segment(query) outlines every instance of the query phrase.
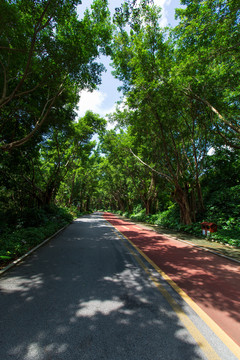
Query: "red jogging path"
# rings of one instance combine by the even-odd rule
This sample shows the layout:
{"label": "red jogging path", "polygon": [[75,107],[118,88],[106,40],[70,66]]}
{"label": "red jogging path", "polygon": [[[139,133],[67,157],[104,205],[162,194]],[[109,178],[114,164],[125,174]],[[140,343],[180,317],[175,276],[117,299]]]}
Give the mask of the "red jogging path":
{"label": "red jogging path", "polygon": [[104,218],[140,249],[144,253],[163,271],[214,321],[239,347],[240,345],[240,265],[237,263],[191,245],[168,237],[157,233],[155,231],[142,228],[135,224],[121,219],[110,213],[104,213]]}

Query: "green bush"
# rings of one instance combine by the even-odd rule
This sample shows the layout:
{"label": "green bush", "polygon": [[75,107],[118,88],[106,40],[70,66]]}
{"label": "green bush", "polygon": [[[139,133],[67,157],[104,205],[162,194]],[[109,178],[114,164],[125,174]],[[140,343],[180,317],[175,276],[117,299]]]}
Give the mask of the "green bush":
{"label": "green bush", "polygon": [[[237,203],[240,186],[236,186],[227,190],[225,195],[222,193],[218,196],[214,197],[214,201],[209,205],[203,218],[196,222],[190,225],[185,225],[180,222],[180,215],[178,206],[175,204],[171,205],[167,210],[154,214],[145,215],[145,209],[142,209],[141,205],[137,205],[133,210],[133,213],[110,210],[107,211],[116,213],[132,220],[150,223],[167,228],[185,232],[194,235],[198,237],[205,238],[202,234],[201,225],[202,221],[216,222],[218,226],[218,232],[211,234],[211,239],[219,242],[228,244],[233,246],[240,247],[240,219],[239,215],[240,211],[240,205]],[[227,202],[234,202],[234,206],[232,205],[230,214],[227,210],[228,208]],[[224,204],[220,205],[224,199]]]}
{"label": "green bush", "polygon": [[222,243],[232,245],[230,246],[240,247],[240,231],[239,229],[231,230],[225,229],[221,229],[211,235],[211,238],[214,239],[214,240]]}
{"label": "green bush", "polygon": [[154,224],[161,226],[170,228],[179,229],[180,225],[179,211],[176,205],[174,205],[176,204],[172,205],[166,210],[162,212],[158,213],[154,216],[155,222],[154,220]]}
{"label": "green bush", "polygon": [[45,224],[46,223],[48,219],[48,215],[46,210],[41,208],[26,208],[20,213],[17,222],[19,228],[24,227],[33,227]]}
{"label": "green bush", "polygon": [[[139,206],[135,208],[133,214],[126,213],[122,214],[134,221],[141,221],[171,229],[181,231],[203,238],[201,227],[201,222],[206,221],[216,222],[218,226],[218,232],[211,234],[211,239],[219,242],[228,244],[233,246],[240,247],[240,221],[239,216],[227,216],[220,207],[215,209],[213,214],[213,209],[209,209],[205,214],[206,217],[200,221],[194,223],[190,225],[185,225],[180,222],[179,210],[176,204],[170,206],[166,211],[160,212],[156,214],[145,215],[145,210]],[[222,217],[219,216],[221,213]]]}
{"label": "green bush", "polygon": [[212,192],[206,202],[207,207],[207,211],[205,216],[212,219],[212,221],[216,222],[220,225],[236,225],[240,226],[240,216],[239,218],[240,210],[240,205],[239,201],[240,197],[240,184],[232,187],[218,190]]}
{"label": "green bush", "polygon": [[[0,238],[0,265],[3,265],[12,260],[22,255],[37,245],[73,220],[73,215],[64,208],[59,208],[55,206],[53,206],[43,209],[26,209],[22,212],[17,221],[15,227],[6,227],[1,229]],[[34,224],[34,226],[29,226],[29,224]]]}
{"label": "green bush", "polygon": [[145,221],[146,219],[146,213],[145,209],[142,209],[140,210],[136,213],[134,213],[130,215],[130,219],[137,221]]}

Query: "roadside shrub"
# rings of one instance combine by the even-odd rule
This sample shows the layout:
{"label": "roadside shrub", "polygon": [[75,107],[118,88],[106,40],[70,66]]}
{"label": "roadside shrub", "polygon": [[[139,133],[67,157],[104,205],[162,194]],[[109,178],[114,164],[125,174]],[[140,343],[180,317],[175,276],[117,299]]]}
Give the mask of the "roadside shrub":
{"label": "roadside shrub", "polygon": [[45,209],[39,208],[25,208],[19,215],[18,222],[17,220],[18,226],[18,228],[25,227],[37,227],[44,224],[48,221],[48,215]]}
{"label": "roadside shrub", "polygon": [[130,217],[130,213],[127,211],[123,213],[122,216],[126,217]]}
{"label": "roadside shrub", "polygon": [[134,213],[130,215],[130,219],[137,221],[145,221],[146,219],[146,214],[145,209],[142,209],[140,210],[136,213]]}
{"label": "roadside shrub", "polygon": [[156,217],[154,224],[161,226],[170,228],[179,229],[180,225],[179,211],[176,205],[174,204],[173,204],[166,210],[162,212],[156,214],[155,219]]}
{"label": "roadside shrub", "polygon": [[[240,247],[240,204],[237,203],[236,197],[240,188],[239,186],[236,186],[225,193],[227,193],[229,197],[234,191],[234,206],[230,207],[231,209],[229,214],[225,203],[221,208],[219,201],[219,199],[226,201],[233,201],[231,197],[227,199],[225,195],[221,194],[221,196],[216,198],[214,205],[213,203],[209,206],[202,219],[190,225],[185,225],[180,222],[180,216],[178,206],[175,204],[171,205],[167,210],[154,214],[145,215],[145,210],[138,204],[131,215],[127,212],[123,213],[123,217],[129,218],[134,221],[139,221],[160,226],[162,227],[185,232],[201,238],[206,238],[202,235],[201,222],[205,221],[214,222],[218,225],[218,231],[211,234],[210,238],[215,241],[237,247]],[[119,210],[114,212],[120,214]]]}
{"label": "roadside shrub", "polygon": [[56,213],[56,217],[57,216],[63,219],[68,222],[71,222],[73,219],[73,215],[69,212],[67,208],[58,208]]}
{"label": "roadside shrub", "polygon": [[133,207],[132,215],[136,214],[142,211],[143,211],[142,205],[140,204],[136,205]]}
{"label": "roadside shrub", "polygon": [[[45,239],[53,235],[57,231],[69,223],[73,220],[73,215],[64,208],[59,208],[55,206],[51,206],[44,209],[25,209],[21,214],[16,223],[15,227],[10,227],[6,225],[2,230],[0,234],[0,265],[4,265],[8,262],[22,255],[41,242]],[[29,224],[34,224],[34,226],[29,226]]]}
{"label": "roadside shrub", "polygon": [[228,244],[235,247],[240,247],[240,231],[238,230],[232,230],[224,229],[220,229],[220,230],[215,233],[214,232],[211,236],[211,239],[224,244]]}
{"label": "roadside shrub", "polygon": [[151,224],[155,224],[159,217],[159,213],[155,214],[150,214],[146,216],[147,222]]}
{"label": "roadside shrub", "polygon": [[0,255],[0,259],[4,259],[6,256],[11,259],[12,259],[23,254],[30,249],[43,241],[45,237],[43,232],[41,228],[28,228],[26,229],[17,230],[12,233],[7,234],[1,237]]}

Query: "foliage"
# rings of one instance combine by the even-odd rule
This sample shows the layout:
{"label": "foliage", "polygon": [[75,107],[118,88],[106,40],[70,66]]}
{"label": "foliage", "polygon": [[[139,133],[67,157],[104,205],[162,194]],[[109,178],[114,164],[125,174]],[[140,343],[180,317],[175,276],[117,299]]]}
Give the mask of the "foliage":
{"label": "foliage", "polygon": [[[144,221],[201,236],[201,221],[217,222],[218,230],[213,239],[239,246],[240,211],[239,92],[239,8],[236,0],[203,1],[183,0],[185,8],[176,10],[180,23],[173,29],[162,29],[160,23],[161,9],[155,6],[151,0],[126,1],[116,11],[112,26],[106,0],[95,0],[80,20],[76,8],[82,4],[80,0],[15,0],[5,0],[0,3],[1,22],[0,27],[0,118],[0,196],[1,258],[15,258],[79,214],[96,209],[109,209],[137,221]],[[116,125],[115,129],[106,131],[106,120],[91,112],[77,120],[76,109],[82,89],[94,90],[101,80],[100,76],[105,67],[96,61],[101,53],[111,56],[115,75],[122,83],[123,101],[109,119]],[[99,142],[93,141],[94,134],[99,135]]]}
{"label": "foliage", "polygon": [[138,14],[128,20],[132,28],[129,35],[127,30],[121,29],[115,33],[114,42],[113,62],[115,69],[115,76],[122,80],[126,106],[124,111],[116,113],[115,120],[126,126],[133,137],[136,150],[131,152],[138,160],[150,168],[167,182],[168,186],[180,208],[182,222],[189,224],[196,219],[197,214],[204,210],[200,182],[205,157],[211,142],[209,135],[212,128],[210,113],[201,104],[185,95],[183,91],[179,90],[178,81],[173,72],[176,66],[176,58],[174,52],[174,45],[165,40],[166,32],[159,25],[159,9],[154,6],[145,5],[139,8]]}
{"label": "foliage", "polygon": [[5,263],[22,255],[41,242],[52,235],[58,230],[69,223],[73,220],[72,214],[63,208],[59,208],[55,206],[51,206],[44,209],[30,208],[25,208],[20,215],[19,213],[17,219],[17,224],[9,221],[5,226],[5,227],[0,234],[0,266]]}
{"label": "foliage", "polygon": [[178,79],[178,86],[180,86],[187,96],[203,104],[211,111],[214,125],[214,129],[224,140],[230,146],[239,147],[240,130],[239,115],[239,97],[240,93],[239,80],[240,73],[239,68],[240,61],[239,54],[239,22],[240,18],[239,9],[239,4],[237,0],[202,1],[193,1],[183,0],[182,3],[187,6],[183,9],[178,9],[176,13],[179,19],[179,23],[173,31],[176,42],[176,65],[173,70],[176,74]]}
{"label": "foliage", "polygon": [[0,6],[1,20],[0,31],[1,35],[0,44],[0,82],[1,96],[0,100],[1,120],[1,126],[0,149],[6,151],[21,146],[31,139],[34,135],[41,139],[39,132],[40,127],[44,134],[49,124],[49,117],[51,113],[51,123],[62,121],[58,113],[59,108],[64,112],[67,101],[66,94],[72,93],[72,105],[76,105],[76,101],[78,97],[78,92],[84,89],[93,90],[101,81],[100,75],[104,69],[103,65],[95,61],[101,53],[108,54],[110,50],[109,45],[111,34],[111,28],[110,17],[106,2],[102,0],[95,0],[91,7],[91,11],[87,10],[81,20],[77,16],[77,6],[82,4],[80,0],[42,0],[38,1],[24,0],[2,0]]}
{"label": "foliage", "polygon": [[[153,214],[146,215],[145,210],[141,208],[141,206],[136,207],[133,213],[118,211],[113,211],[117,214],[121,215],[134,221],[157,225],[163,228],[175,230],[189,234],[193,235],[200,238],[206,238],[204,234],[202,236],[201,223],[202,222],[207,219],[212,222],[220,215],[221,208],[216,209],[214,218],[210,215],[213,214],[209,211],[205,214],[206,218],[194,223],[190,225],[185,225],[180,222],[179,212],[175,204],[167,209],[167,210]],[[219,218],[216,222],[218,226],[218,229],[216,233],[212,233],[208,239],[210,240],[219,242],[223,244],[227,244],[236,247],[240,247],[240,223],[239,216],[227,218]]]}

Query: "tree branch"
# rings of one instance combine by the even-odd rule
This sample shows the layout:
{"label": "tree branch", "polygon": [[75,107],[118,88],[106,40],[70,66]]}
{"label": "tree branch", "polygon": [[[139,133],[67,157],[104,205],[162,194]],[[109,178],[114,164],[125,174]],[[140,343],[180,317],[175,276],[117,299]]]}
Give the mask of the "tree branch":
{"label": "tree branch", "polygon": [[27,52],[27,49],[19,49],[7,47],[1,46],[0,47],[1,50],[5,50],[17,52]]}
{"label": "tree branch", "polygon": [[149,165],[147,164],[135,154],[132,150],[132,149],[129,148],[130,153],[140,162],[145,166],[149,168],[152,171],[165,178],[170,182],[172,181],[170,177],[167,175],[156,170]]}
{"label": "tree branch", "polygon": [[[62,93],[63,89],[60,85],[60,88],[57,94],[51,99],[47,101],[37,122],[36,122],[33,130],[23,138],[19,140],[12,142],[8,144],[4,144],[0,146],[0,150],[7,151],[13,150],[12,149],[20,146],[27,142],[40,128],[43,124],[47,117],[57,97]],[[50,105],[49,103],[50,101]]]}
{"label": "tree branch", "polygon": [[211,109],[211,111],[217,115],[220,121],[224,122],[226,125],[230,127],[233,131],[237,133],[237,136],[240,136],[240,127],[237,127],[234,125],[228,120],[218,112],[218,110],[211,105],[207,100],[202,98],[196,94],[192,92],[192,90],[188,89],[187,90],[188,92],[185,92],[184,91],[185,95],[190,96],[189,93],[188,94],[189,90],[191,92],[192,96],[193,97],[197,100],[201,102],[207,106],[207,107]]}
{"label": "tree branch", "polygon": [[12,92],[10,96],[1,99],[0,102],[0,108],[2,107],[11,101],[22,86],[24,82],[28,75],[28,72],[31,62],[37,37],[37,34],[41,31],[41,27],[40,25],[44,17],[51,2],[51,0],[49,0],[44,9],[35,27],[33,36],[31,42],[31,44],[28,56],[27,61],[24,72],[21,79],[15,88]]}
{"label": "tree branch", "polygon": [[6,69],[2,61],[0,59],[0,63],[2,67],[3,71],[4,84],[3,85],[2,98],[3,100],[6,96],[7,86],[7,80]]}
{"label": "tree branch", "polygon": [[240,149],[240,145],[232,143],[224,134],[220,131],[219,126],[216,126],[217,132],[224,140],[227,145],[231,147],[236,149]]}

